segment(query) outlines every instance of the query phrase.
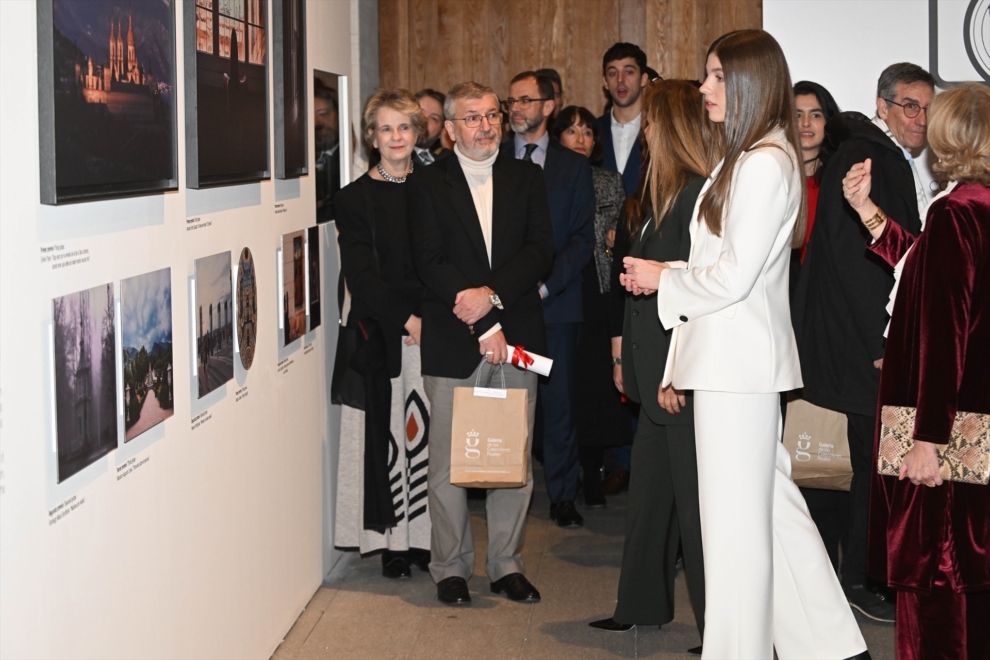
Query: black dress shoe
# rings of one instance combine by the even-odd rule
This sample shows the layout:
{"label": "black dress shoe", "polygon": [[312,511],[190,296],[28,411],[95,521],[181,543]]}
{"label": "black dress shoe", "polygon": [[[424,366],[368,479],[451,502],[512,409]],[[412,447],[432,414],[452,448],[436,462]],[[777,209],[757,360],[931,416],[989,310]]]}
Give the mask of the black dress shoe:
{"label": "black dress shoe", "polygon": [[699,646],[688,649],[688,653],[695,655],[702,655],[703,650],[703,646],[699,644]]}
{"label": "black dress shoe", "polygon": [[554,521],[561,527],[571,529],[579,528],[583,526],[584,519],[577,511],[573,501],[562,501],[551,505],[550,518]]}
{"label": "black dress shoe", "polygon": [[520,573],[512,573],[490,584],[491,593],[499,594],[504,593],[512,601],[527,603],[536,603],[540,601],[540,594],[536,588]]}
{"label": "black dress shoe", "polygon": [[591,622],[588,625],[593,628],[609,632],[626,632],[634,628],[636,624],[625,624],[617,622],[614,618],[605,619]]}
{"label": "black dress shoe", "polygon": [[440,581],[437,585],[437,591],[438,599],[443,603],[449,605],[467,605],[471,603],[471,598],[468,589],[466,580],[457,576],[453,576]]}
{"label": "black dress shoe", "polygon": [[872,660],[868,650],[866,650],[858,654],[847,659],[848,660]]}
{"label": "black dress shoe", "polygon": [[431,559],[431,554],[430,550],[415,548],[411,548],[408,552],[408,559],[409,563],[416,566],[421,570],[425,572],[428,572]]}
{"label": "black dress shoe", "polygon": [[385,551],[382,555],[382,575],[387,578],[394,579],[408,578],[412,575],[406,553],[400,552]]}

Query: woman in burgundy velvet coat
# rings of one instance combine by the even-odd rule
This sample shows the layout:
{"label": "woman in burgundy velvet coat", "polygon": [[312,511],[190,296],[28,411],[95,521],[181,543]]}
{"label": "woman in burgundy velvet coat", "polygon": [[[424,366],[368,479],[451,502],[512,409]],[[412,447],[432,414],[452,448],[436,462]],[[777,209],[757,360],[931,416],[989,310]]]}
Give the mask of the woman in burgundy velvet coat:
{"label": "woman in burgundy velvet coat", "polygon": [[948,443],[956,411],[990,413],[990,89],[972,82],[937,96],[930,105],[928,140],[939,161],[934,170],[954,182],[955,187],[930,205],[926,228],[917,240],[883,215],[869,198],[871,161],[853,166],[843,183],[848,202],[858,211],[874,240],[867,248],[893,266],[903,260],[882,367],[879,405],[916,406],[915,446],[904,459],[899,479],[874,475],[871,497],[869,571],[897,590],[897,651],[899,660],[982,660],[990,657],[990,486],[945,482],[939,477],[936,444]]}

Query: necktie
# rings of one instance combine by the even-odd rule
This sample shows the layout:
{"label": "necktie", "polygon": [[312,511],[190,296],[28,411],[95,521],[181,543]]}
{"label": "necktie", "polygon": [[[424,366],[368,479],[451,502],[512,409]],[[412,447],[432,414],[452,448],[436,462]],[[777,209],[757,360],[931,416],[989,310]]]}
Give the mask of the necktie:
{"label": "necktie", "polygon": [[534,143],[527,143],[524,148],[525,151],[523,157],[522,155],[522,160],[532,162],[532,155],[538,145]]}
{"label": "necktie", "polygon": [[418,152],[421,161],[424,166],[427,166],[433,163],[435,159],[432,153],[428,150],[423,150]]}

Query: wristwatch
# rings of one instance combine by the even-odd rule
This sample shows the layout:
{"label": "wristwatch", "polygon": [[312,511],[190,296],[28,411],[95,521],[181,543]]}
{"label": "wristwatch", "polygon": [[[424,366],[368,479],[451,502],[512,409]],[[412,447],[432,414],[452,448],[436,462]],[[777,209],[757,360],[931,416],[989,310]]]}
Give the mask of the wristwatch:
{"label": "wristwatch", "polygon": [[494,291],[487,287],[484,288],[488,291],[488,296],[490,304],[494,307],[496,307],[501,310],[505,310],[498,295]]}
{"label": "wristwatch", "polygon": [[622,365],[622,361],[621,357],[616,357],[618,358],[612,358],[612,363],[613,367],[616,366],[620,366]]}

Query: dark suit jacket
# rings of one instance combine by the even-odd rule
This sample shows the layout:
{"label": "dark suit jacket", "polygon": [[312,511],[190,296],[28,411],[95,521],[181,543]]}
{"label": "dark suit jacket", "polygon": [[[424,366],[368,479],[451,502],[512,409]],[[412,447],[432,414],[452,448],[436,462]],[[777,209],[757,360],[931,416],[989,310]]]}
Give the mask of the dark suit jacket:
{"label": "dark suit jacket", "polygon": [[[490,266],[487,251],[473,199],[458,158],[453,156],[416,171],[408,178],[408,216],[414,265],[426,288],[422,308],[422,374],[457,379],[469,377],[481,360],[477,338],[500,322],[507,342],[546,355],[546,337],[540,297],[536,285],[550,269],[553,259],[553,236],[542,169],[533,164],[500,155],[493,167],[492,254]],[[505,310],[494,308],[474,326],[475,335],[453,313],[454,301],[459,291],[486,285],[498,294]]]}
{"label": "dark suit jacket", "polygon": [[[657,298],[655,293],[648,296],[633,296],[629,293],[626,298],[622,346],[623,382],[627,396],[641,404],[648,417],[656,424],[675,425],[694,425],[692,394],[687,392],[688,404],[678,415],[671,415],[661,408],[658,401],[658,390],[663,377],[672,331],[663,328],[657,313]],[[697,177],[686,186],[661,224],[659,231],[655,231],[652,211],[646,221],[646,234],[636,233],[629,251],[629,256],[658,261],[687,261],[690,256],[690,223],[697,198],[705,181],[704,177]]]}
{"label": "dark suit jacket", "polygon": [[872,200],[895,222],[915,236],[921,230],[913,174],[901,149],[876,126],[863,117],[856,119],[854,113],[841,113],[827,123],[826,138],[838,147],[823,172],[815,222],[794,298],[793,323],[800,353],[804,398],[817,405],[842,412],[870,416],[875,415],[881,373],[872,364],[884,354],[884,332],[889,318],[886,309],[893,282],[893,268],[867,249],[869,234],[843,196],[842,180],[852,165],[872,157]]}
{"label": "dark suit jacket", "polygon": [[[409,247],[406,219],[405,184],[388,184],[375,181],[367,173],[338,192],[335,198],[342,272],[352,296],[348,325],[355,328],[354,322],[368,318],[377,319],[385,336],[389,377],[397,377],[401,371],[401,355],[404,326],[410,315],[421,313],[422,287],[413,268]],[[386,189],[390,195],[387,199],[375,193],[383,186],[391,186]]]}
{"label": "dark suit jacket", "polygon": [[[582,270],[591,258],[594,247],[594,218],[596,210],[594,184],[588,159],[552,140],[548,143],[544,170],[549,208],[552,222],[555,247],[553,268],[543,281],[550,295],[542,301],[546,323],[579,322],[583,320],[582,289]],[[502,143],[500,157],[514,157],[514,139]]]}
{"label": "dark suit jacket", "polygon": [[[627,195],[633,194],[639,185],[643,156],[641,141],[637,139],[634,143],[629,155],[624,171],[619,173],[622,175],[625,191]],[[604,147],[605,155],[602,165],[604,169],[618,172],[617,163],[611,129],[611,114],[607,113],[597,119],[601,139]]]}

